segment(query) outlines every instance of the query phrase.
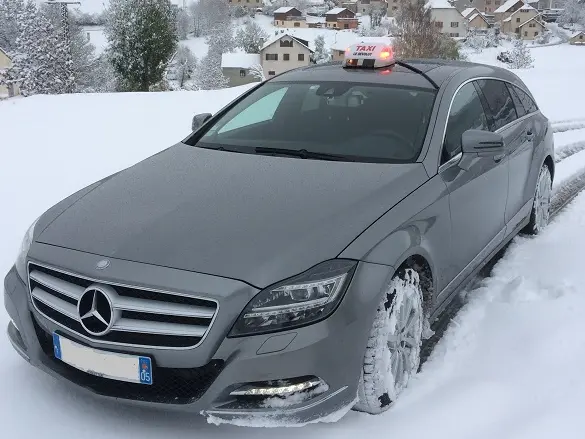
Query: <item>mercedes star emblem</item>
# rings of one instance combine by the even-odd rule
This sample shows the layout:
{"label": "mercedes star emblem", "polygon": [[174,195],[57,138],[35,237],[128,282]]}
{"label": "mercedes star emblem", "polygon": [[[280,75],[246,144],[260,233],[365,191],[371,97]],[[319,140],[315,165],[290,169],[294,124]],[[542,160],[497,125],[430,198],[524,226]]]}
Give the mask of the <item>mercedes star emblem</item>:
{"label": "mercedes star emblem", "polygon": [[114,321],[114,313],[112,305],[111,296],[105,291],[109,288],[97,285],[91,285],[83,293],[78,303],[78,312],[81,324],[88,333],[95,336],[101,336],[106,334],[112,328]]}
{"label": "mercedes star emblem", "polygon": [[102,259],[104,260],[100,260],[96,265],[96,269],[101,270],[105,269],[106,268],[110,265],[110,261],[106,259]]}

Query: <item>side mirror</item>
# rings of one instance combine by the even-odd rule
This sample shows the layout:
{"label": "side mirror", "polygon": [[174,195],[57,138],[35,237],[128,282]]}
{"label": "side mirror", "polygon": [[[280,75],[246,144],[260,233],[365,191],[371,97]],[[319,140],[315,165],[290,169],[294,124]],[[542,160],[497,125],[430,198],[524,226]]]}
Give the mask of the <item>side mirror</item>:
{"label": "side mirror", "polygon": [[464,132],[461,139],[462,149],[462,153],[467,154],[494,155],[502,153],[505,145],[503,136],[500,134],[488,131],[471,129]]}
{"label": "side mirror", "polygon": [[208,113],[202,113],[194,116],[192,122],[192,131],[196,131],[212,117],[212,114]]}

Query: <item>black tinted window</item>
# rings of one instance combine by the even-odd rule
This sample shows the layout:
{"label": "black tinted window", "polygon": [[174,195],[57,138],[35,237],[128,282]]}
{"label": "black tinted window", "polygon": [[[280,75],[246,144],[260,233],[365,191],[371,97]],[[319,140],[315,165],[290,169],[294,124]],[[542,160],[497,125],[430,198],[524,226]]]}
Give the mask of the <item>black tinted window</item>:
{"label": "black tinted window", "polygon": [[515,87],[510,84],[507,84],[508,89],[510,93],[515,106],[518,117],[522,117],[526,114],[526,110],[516,91]]}
{"label": "black tinted window", "polygon": [[202,146],[231,148],[244,152],[255,153],[256,147],[304,150],[311,152],[349,156],[353,159],[398,162],[413,162],[418,158],[427,130],[435,95],[433,90],[396,86],[344,82],[296,83],[276,82],[263,85],[232,108],[207,130],[199,140]]}
{"label": "black tinted window", "polygon": [[494,129],[496,130],[513,121],[518,117],[510,94],[505,83],[503,81],[493,80],[480,80],[478,82],[485,97],[494,120]]}
{"label": "black tinted window", "polygon": [[469,82],[458,91],[452,103],[448,121],[441,163],[444,163],[454,156],[461,152],[461,138],[463,133],[470,129],[489,130],[487,119],[484,109],[478,94],[473,84]]}
{"label": "black tinted window", "polygon": [[518,87],[514,86],[512,86],[512,87],[517,94],[519,98],[523,104],[525,109],[527,113],[531,113],[539,110],[538,109],[538,108],[534,101],[528,94]]}

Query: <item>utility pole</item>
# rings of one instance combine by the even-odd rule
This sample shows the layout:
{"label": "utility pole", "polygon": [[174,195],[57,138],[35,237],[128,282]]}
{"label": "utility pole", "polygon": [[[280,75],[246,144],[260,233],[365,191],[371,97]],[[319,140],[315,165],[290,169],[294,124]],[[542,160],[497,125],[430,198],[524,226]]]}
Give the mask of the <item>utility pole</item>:
{"label": "utility pole", "polygon": [[[73,76],[72,65],[72,55],[70,35],[69,22],[68,5],[72,4],[77,5],[81,5],[80,1],[68,0],[49,0],[44,3],[52,5],[59,5],[60,7],[63,30],[63,33],[67,50],[66,69],[68,79]],[[67,85],[66,93],[73,93],[73,83],[68,80]]]}

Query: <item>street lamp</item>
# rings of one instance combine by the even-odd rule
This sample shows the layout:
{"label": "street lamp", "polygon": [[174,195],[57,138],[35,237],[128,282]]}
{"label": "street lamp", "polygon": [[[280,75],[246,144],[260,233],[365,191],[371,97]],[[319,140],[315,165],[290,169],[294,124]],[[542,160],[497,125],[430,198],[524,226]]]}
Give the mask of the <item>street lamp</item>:
{"label": "street lamp", "polygon": [[[49,0],[44,3],[51,5],[59,5],[61,10],[61,16],[64,35],[65,42],[67,49],[66,71],[69,79],[72,75],[72,55],[69,24],[68,5],[79,5],[82,3],[79,1],[65,0]],[[73,85],[69,80],[67,83],[67,88],[66,93],[73,93]]]}

